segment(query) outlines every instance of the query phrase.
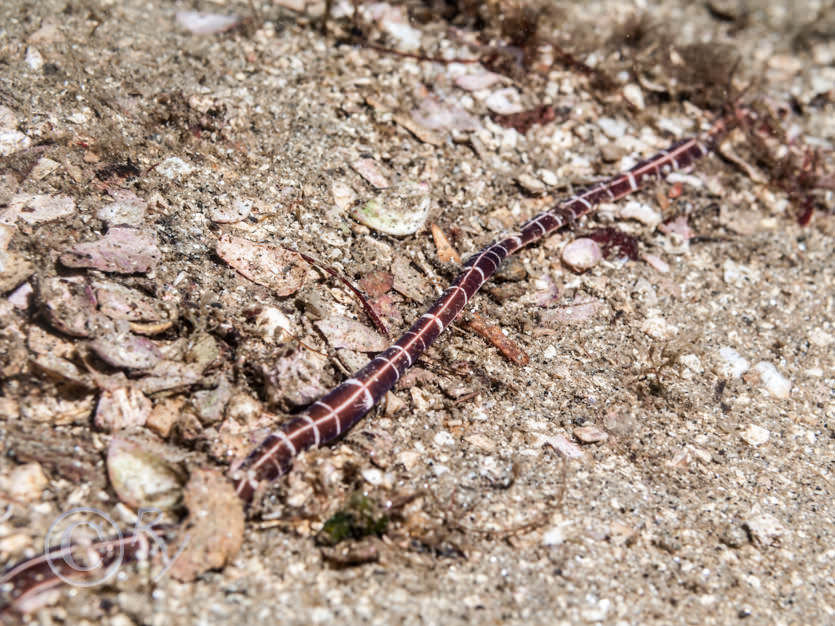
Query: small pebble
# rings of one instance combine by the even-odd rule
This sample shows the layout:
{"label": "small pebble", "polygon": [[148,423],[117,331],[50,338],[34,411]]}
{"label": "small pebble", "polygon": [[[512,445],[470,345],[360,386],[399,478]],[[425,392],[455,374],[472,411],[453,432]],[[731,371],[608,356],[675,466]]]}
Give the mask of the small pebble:
{"label": "small pebble", "polygon": [[789,397],[792,386],[791,382],[781,374],[778,371],[774,365],[768,362],[762,361],[756,364],[753,369],[759,374],[763,384],[766,388],[773,396],[781,399],[785,399]]}
{"label": "small pebble", "polygon": [[247,199],[235,198],[230,205],[227,198],[222,198],[220,206],[212,207],[209,211],[209,218],[216,223],[238,223],[248,218],[251,213],[254,204],[252,200]]}
{"label": "small pebble", "polygon": [[654,339],[660,341],[665,341],[670,339],[678,333],[678,327],[666,321],[663,317],[657,316],[647,317],[642,323],[641,329],[645,334]]}
{"label": "small pebble", "polygon": [[517,180],[524,189],[530,193],[535,194],[539,194],[545,192],[545,185],[536,177],[526,173],[518,175]]}
{"label": "small pebble", "polygon": [[750,369],[750,363],[735,350],[726,346],[719,348],[720,366],[720,371],[721,375],[733,378],[739,378]]}
{"label": "small pebble", "polygon": [[625,99],[639,110],[645,110],[645,103],[643,93],[640,87],[634,83],[629,83],[623,87],[623,95]]}
{"label": "small pebble", "polygon": [[485,103],[488,109],[495,113],[502,115],[507,115],[522,112],[524,109],[519,92],[514,87],[507,87],[493,92],[486,98]]}
{"label": "small pebble", "polygon": [[644,224],[650,228],[654,228],[661,222],[662,218],[661,214],[647,204],[634,200],[628,202],[619,209],[618,214],[621,219],[632,219]]}
{"label": "small pebble", "polygon": [[194,11],[180,11],[175,14],[177,22],[192,33],[202,35],[214,34],[226,31],[236,26],[241,19],[235,15],[223,15],[211,13],[206,13]]}
{"label": "small pebble", "polygon": [[786,529],[777,518],[769,514],[761,514],[752,517],[744,522],[744,526],[747,530],[755,544],[761,547],[766,547],[773,544],[778,540],[786,533]]}
{"label": "small pebble", "polygon": [[378,486],[382,484],[384,479],[384,474],[380,469],[374,468],[366,468],[361,471],[362,478],[370,484],[374,486]]}
{"label": "small pebble", "polygon": [[440,430],[433,438],[433,443],[439,447],[452,446],[455,444],[455,440],[451,434],[444,430]]}
{"label": "small pebble", "polygon": [[256,329],[264,340],[270,343],[282,343],[292,336],[292,325],[290,319],[281,311],[274,307],[264,307],[255,319],[255,325]]}
{"label": "small pebble", "polygon": [[602,252],[599,244],[595,241],[589,238],[579,238],[564,246],[562,253],[562,261],[570,268],[575,271],[580,272],[588,270],[598,264],[602,259]]}
{"label": "small pebble", "polygon": [[8,494],[14,499],[30,502],[39,500],[43,491],[48,484],[48,480],[40,464],[36,462],[31,462],[14,468],[8,476]]}
{"label": "small pebble", "polygon": [[335,180],[331,186],[331,191],[333,199],[335,205],[340,211],[344,211],[351,207],[356,201],[357,194],[350,185],[343,181]]}
{"label": "small pebble", "polygon": [[166,159],[155,168],[155,171],[170,179],[173,179],[190,174],[194,168],[179,157],[170,157]]}
{"label": "small pebble", "polygon": [[750,424],[740,435],[742,439],[752,446],[756,447],[767,442],[770,436],[770,432],[765,428],[752,424]]}
{"label": "small pebble", "polygon": [[106,462],[108,475],[112,486],[120,500],[132,508],[136,509],[143,506],[152,506],[164,510],[174,507],[180,502],[184,476],[181,468],[166,459],[164,455],[166,448],[157,444],[152,444],[140,439],[131,439],[114,436],[109,445]]}
{"label": "small pebble", "polygon": [[467,91],[477,91],[489,88],[497,82],[504,80],[504,77],[499,74],[487,71],[481,71],[479,72],[462,75],[457,77],[454,82],[458,87]]}
{"label": "small pebble", "polygon": [[26,49],[25,61],[26,65],[34,71],[40,71],[45,63],[40,52],[35,47],[30,47]]}
{"label": "small pebble", "polygon": [[597,120],[598,127],[611,139],[618,139],[623,137],[626,133],[627,125],[624,121],[614,119],[606,117],[602,117]]}

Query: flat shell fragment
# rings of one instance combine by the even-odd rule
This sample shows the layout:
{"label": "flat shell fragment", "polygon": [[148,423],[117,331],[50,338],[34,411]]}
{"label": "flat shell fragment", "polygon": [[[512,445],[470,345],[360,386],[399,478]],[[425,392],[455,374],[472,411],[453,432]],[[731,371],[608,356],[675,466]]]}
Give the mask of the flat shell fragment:
{"label": "flat shell fragment", "polygon": [[332,317],[314,322],[326,338],[331,346],[335,348],[344,348],[360,352],[378,352],[384,350],[388,344],[386,339],[372,329],[354,320],[338,316]]}
{"label": "flat shell fragment", "polygon": [[0,157],[4,157],[25,149],[31,146],[31,139],[23,133],[13,128],[0,129]]}
{"label": "flat shell fragment", "polygon": [[443,144],[443,137],[438,133],[421,125],[411,117],[403,114],[393,114],[392,119],[398,124],[413,134],[416,138],[425,143],[435,146],[439,146]]}
{"label": "flat shell fragment", "polygon": [[271,289],[277,296],[287,296],[296,292],[303,284],[307,271],[307,266],[298,254],[281,247],[257,243],[244,239],[224,234],[219,238],[216,249],[218,256],[242,275],[255,283]]}
{"label": "flat shell fragment", "polygon": [[154,507],[164,510],[169,509],[177,505],[181,498],[184,475],[178,464],[167,459],[164,447],[158,444],[116,436],[111,439],[107,457],[107,470],[111,484],[120,500],[135,510],[141,507]]}
{"label": "flat shell fragment", "polygon": [[230,203],[228,198],[223,198],[219,200],[220,206],[213,207],[209,212],[209,216],[212,221],[216,223],[236,223],[248,218],[252,211],[253,205],[253,201],[248,199],[236,198]]}
{"label": "flat shell fragment", "polygon": [[580,448],[562,435],[554,435],[556,436],[545,437],[543,443],[543,444],[551,447],[562,456],[568,459],[576,459],[581,458],[585,455]]}
{"label": "flat shell fragment", "polygon": [[114,201],[102,207],[97,214],[98,218],[110,225],[119,225],[138,226],[143,223],[148,203],[128,190],[115,190],[111,192]]}
{"label": "flat shell fragment", "polygon": [[10,208],[19,207],[19,219],[31,225],[47,222],[55,221],[72,215],[75,211],[75,202],[70,196],[31,195],[19,195],[11,199]]}
{"label": "flat shell fragment", "polygon": [[369,158],[363,158],[355,160],[351,163],[351,167],[370,184],[377,189],[384,189],[390,186],[387,174],[384,171],[383,167],[373,159]]}
{"label": "flat shell fragment", "polygon": [[151,412],[152,407],[151,402],[140,390],[132,387],[120,387],[115,389],[102,391],[96,410],[94,422],[97,427],[108,432],[113,432],[129,428],[140,427],[144,425]]}
{"label": "flat shell fragment", "polygon": [[350,210],[351,216],[359,222],[379,232],[395,236],[405,236],[415,233],[423,227],[429,215],[430,202],[429,189],[428,185],[419,183],[404,183]]}
{"label": "flat shell fragment", "polygon": [[584,426],[576,427],[573,431],[574,436],[583,443],[596,443],[605,442],[608,438],[608,434],[597,426],[591,425],[586,425]]}
{"label": "flat shell fragment", "polygon": [[94,268],[102,271],[126,274],[145,273],[154,268],[162,257],[155,235],[150,232],[130,227],[111,227],[104,237],[96,241],[77,244],[60,256],[61,263],[67,267]]}
{"label": "flat shell fragment", "polygon": [[146,295],[139,291],[111,281],[94,281],[93,285],[98,303],[99,311],[112,319],[134,321],[158,321],[167,318],[167,309],[160,300]]}
{"label": "flat shell fragment", "polygon": [[524,109],[519,92],[514,87],[507,87],[493,92],[486,98],[485,103],[488,109],[495,113],[502,115],[507,115],[522,112]]}
{"label": "flat shell fragment", "polygon": [[123,334],[111,334],[98,337],[91,342],[90,346],[99,357],[113,367],[138,370],[150,369],[162,360],[162,355],[158,347],[152,341],[146,338],[127,333]]}
{"label": "flat shell fragment", "polygon": [[93,291],[89,284],[80,278],[51,278],[41,283],[38,293],[38,299],[45,310],[47,319],[51,326],[67,334],[78,337],[87,337],[93,334],[106,319],[96,309],[96,299]]}
{"label": "flat shell fragment", "polygon": [[234,27],[240,22],[240,18],[235,15],[226,15],[193,11],[178,11],[176,15],[177,22],[193,34],[204,35],[220,33],[229,30]]}

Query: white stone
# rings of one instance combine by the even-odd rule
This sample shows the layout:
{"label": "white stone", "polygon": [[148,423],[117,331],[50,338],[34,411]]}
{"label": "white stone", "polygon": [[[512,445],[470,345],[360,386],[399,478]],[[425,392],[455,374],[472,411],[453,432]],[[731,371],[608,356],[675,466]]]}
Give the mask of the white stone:
{"label": "white stone", "polygon": [[433,442],[437,447],[452,446],[455,444],[455,440],[451,434],[444,430],[440,430],[433,438]]}
{"label": "white stone", "polygon": [[645,110],[645,103],[643,93],[639,85],[634,83],[630,83],[624,86],[623,91],[624,98],[631,104],[640,110]]}
{"label": "white stone", "polygon": [[182,175],[187,175],[193,171],[193,167],[180,158],[175,156],[166,159],[157,167],[155,171],[170,179],[176,178]]}
{"label": "white stone", "polygon": [[744,358],[734,349],[730,347],[724,346],[719,348],[719,356],[721,361],[720,368],[720,373],[724,376],[735,378],[739,378],[750,369],[750,363]]}
{"label": "white stone", "polygon": [[44,64],[43,58],[39,51],[35,47],[31,47],[26,50],[25,62],[32,70],[37,71],[41,70]]}
{"label": "white stone", "polygon": [[764,428],[754,424],[750,424],[739,436],[750,445],[756,447],[767,442],[770,436],[770,432]]}
{"label": "white stone", "polygon": [[634,200],[627,202],[618,212],[621,219],[632,219],[642,223],[651,228],[655,228],[662,220],[661,214],[650,206],[644,203]]}
{"label": "white stone", "polygon": [[627,125],[624,121],[618,120],[606,117],[602,117],[597,120],[597,124],[604,134],[613,139],[618,139],[623,137],[626,133]]}
{"label": "white stone", "polygon": [[778,398],[784,399],[789,397],[792,385],[790,381],[777,371],[775,366],[769,362],[761,361],[755,365],[753,369],[759,374],[763,384],[772,395]]}
{"label": "white stone", "polygon": [[763,547],[769,546],[774,543],[786,533],[786,529],[777,518],[769,514],[760,514],[748,519],[744,523],[750,534],[754,542]]}
{"label": "white stone", "polygon": [[0,129],[0,157],[9,155],[21,150],[28,148],[31,144],[31,139],[23,133],[15,129]]}
{"label": "white stone", "polygon": [[575,271],[580,272],[590,269],[599,263],[602,259],[602,251],[599,244],[591,238],[579,238],[566,245],[563,249],[561,256],[563,263]]}

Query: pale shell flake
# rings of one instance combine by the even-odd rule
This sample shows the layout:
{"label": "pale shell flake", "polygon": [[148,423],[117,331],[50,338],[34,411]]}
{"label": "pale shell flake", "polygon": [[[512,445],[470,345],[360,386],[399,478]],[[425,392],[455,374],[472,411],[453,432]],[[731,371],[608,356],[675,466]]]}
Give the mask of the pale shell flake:
{"label": "pale shell flake", "polygon": [[778,372],[776,368],[772,363],[761,361],[756,364],[753,369],[758,373],[764,386],[772,396],[782,399],[788,398],[790,396],[792,385],[791,381]]}
{"label": "pale shell flake", "polygon": [[133,508],[153,506],[165,510],[173,507],[180,501],[183,482],[183,473],[178,465],[167,460],[164,455],[165,447],[141,441],[116,436],[111,440],[107,457],[107,472],[112,486],[121,501]]}
{"label": "pale shell flake", "polygon": [[332,317],[315,322],[316,325],[334,348],[345,348],[361,352],[376,352],[384,350],[388,344],[386,339],[368,327],[356,321],[344,317],[332,316]]}
{"label": "pale shell flake", "polygon": [[495,113],[502,115],[508,115],[522,112],[524,109],[519,92],[514,87],[507,87],[493,92],[486,98],[485,103],[488,108]]}
{"label": "pale shell flake", "polygon": [[194,34],[204,35],[205,34],[216,34],[231,29],[239,23],[240,19],[237,15],[224,15],[191,11],[181,11],[176,13],[176,18],[179,24]]}
{"label": "pale shell flake", "polygon": [[740,435],[742,439],[752,446],[756,447],[767,442],[770,436],[770,432],[764,428],[754,424],[750,424]]}
{"label": "pale shell flake", "polygon": [[428,185],[415,183],[405,183],[390,191],[373,198],[361,206],[356,207],[350,210],[351,216],[361,223],[377,231],[396,236],[405,236],[415,233],[423,227],[429,215],[430,201]]}
{"label": "pale shell flake", "polygon": [[162,255],[154,234],[150,232],[128,227],[112,227],[100,240],[77,244],[60,256],[61,263],[68,267],[94,268],[102,271],[127,274],[147,272],[156,266]]}
{"label": "pale shell flake", "polygon": [[70,196],[31,195],[18,195],[11,199],[10,208],[19,207],[18,218],[29,224],[36,224],[58,220],[72,215],[75,211],[75,202]]}
{"label": "pale shell flake", "polygon": [[113,432],[129,428],[143,426],[151,412],[152,407],[151,402],[140,390],[130,387],[121,387],[113,390],[106,390],[102,391],[96,410],[94,422],[97,427],[108,432]]}
{"label": "pale shell flake", "polygon": [[719,348],[719,356],[721,361],[720,366],[720,373],[725,376],[736,378],[740,377],[750,369],[750,363],[734,349],[730,347],[724,346]]}
{"label": "pale shell flake", "polygon": [[255,283],[269,288],[279,296],[287,296],[297,291],[303,284],[307,270],[307,266],[298,254],[280,247],[257,243],[244,239],[224,234],[219,238],[216,249],[218,256],[242,275]]}

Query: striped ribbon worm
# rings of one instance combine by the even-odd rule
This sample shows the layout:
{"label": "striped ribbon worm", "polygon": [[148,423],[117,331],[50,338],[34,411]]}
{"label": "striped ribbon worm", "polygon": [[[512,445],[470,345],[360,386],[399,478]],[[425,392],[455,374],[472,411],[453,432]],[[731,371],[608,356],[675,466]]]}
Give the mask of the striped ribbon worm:
{"label": "striped ribbon worm", "polygon": [[[701,136],[681,141],[619,175],[599,183],[557,204],[552,210],[540,213],[522,225],[518,232],[488,246],[468,259],[459,275],[427,311],[390,347],[311,406],[305,413],[286,422],[260,442],[244,460],[231,469],[229,474],[241,499],[248,504],[258,487],[276,479],[288,472],[294,458],[305,449],[325,445],[348,431],[391,389],[402,375],[457,317],[475,294],[508,256],[588,214],[600,201],[615,201],[676,170],[687,168],[714,149],[715,145],[748,112],[737,110],[735,114],[719,120]],[[60,575],[47,563],[58,561],[59,553],[46,554],[15,564],[0,576],[0,586],[9,599],[6,605],[22,609],[42,591],[60,585],[72,572],[63,565]],[[136,534],[123,534],[117,541],[108,540],[86,547],[88,551],[100,547],[102,564],[111,563],[114,549],[123,548],[127,560],[138,558],[140,541]],[[153,536],[144,538],[156,542]],[[0,612],[5,607],[0,600]]]}
{"label": "striped ribbon worm", "polygon": [[614,201],[636,191],[649,182],[663,177],[672,171],[686,168],[710,152],[716,143],[737,121],[737,115],[720,120],[702,136],[682,141],[639,163],[625,173],[599,183],[558,204],[555,208],[537,215],[522,225],[518,233],[494,243],[472,256],[465,262],[463,271],[424,314],[389,348],[377,356],[364,367],[313,404],[307,412],[285,423],[262,441],[230,475],[236,484],[237,493],[245,502],[249,502],[259,484],[277,479],[288,471],[294,457],[307,448],[324,445],[349,430],[391,389],[400,377],[454,320],[505,259],[522,248],[583,217],[602,201]]}

